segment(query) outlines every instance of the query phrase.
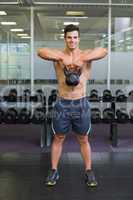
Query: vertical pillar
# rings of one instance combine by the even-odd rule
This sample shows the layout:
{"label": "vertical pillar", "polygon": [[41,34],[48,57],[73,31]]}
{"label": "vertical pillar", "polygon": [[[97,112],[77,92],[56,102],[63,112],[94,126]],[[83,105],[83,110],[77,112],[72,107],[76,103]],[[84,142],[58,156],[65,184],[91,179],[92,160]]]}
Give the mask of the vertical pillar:
{"label": "vertical pillar", "polygon": [[110,74],[111,60],[110,55],[111,57],[111,10],[112,12],[111,4],[111,0],[109,0],[109,4],[108,15],[108,63],[107,78],[107,89],[111,90],[110,89]]}
{"label": "vertical pillar", "polygon": [[31,64],[31,94],[33,94],[34,88],[34,11],[33,7],[31,7],[30,12],[30,17],[31,23],[30,32],[31,40],[30,38],[31,46],[31,51],[29,52],[31,52],[30,56]]}

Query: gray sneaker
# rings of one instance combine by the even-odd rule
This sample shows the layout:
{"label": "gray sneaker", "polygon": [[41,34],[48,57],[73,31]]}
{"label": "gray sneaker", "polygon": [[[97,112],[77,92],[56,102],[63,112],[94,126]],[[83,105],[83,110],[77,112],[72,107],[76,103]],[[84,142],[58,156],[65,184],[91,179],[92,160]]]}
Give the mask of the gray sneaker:
{"label": "gray sneaker", "polygon": [[91,170],[87,170],[85,173],[85,183],[86,183],[88,187],[96,187],[98,184],[95,177],[94,172]]}
{"label": "gray sneaker", "polygon": [[59,174],[57,170],[54,169],[50,170],[50,171],[47,178],[46,179],[45,184],[48,186],[54,186],[59,178]]}

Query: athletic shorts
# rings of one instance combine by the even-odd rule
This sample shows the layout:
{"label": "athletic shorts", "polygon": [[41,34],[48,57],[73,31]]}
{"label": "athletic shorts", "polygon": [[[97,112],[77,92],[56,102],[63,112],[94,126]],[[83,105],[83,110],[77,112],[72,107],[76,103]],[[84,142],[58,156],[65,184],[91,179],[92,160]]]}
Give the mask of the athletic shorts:
{"label": "athletic shorts", "polygon": [[65,135],[71,132],[82,135],[85,135],[90,133],[91,125],[91,120],[90,105],[88,99],[87,101],[87,97],[84,97],[80,99],[72,100],[64,99],[60,97],[59,96],[54,106],[52,114],[52,127],[54,134],[65,134]]}

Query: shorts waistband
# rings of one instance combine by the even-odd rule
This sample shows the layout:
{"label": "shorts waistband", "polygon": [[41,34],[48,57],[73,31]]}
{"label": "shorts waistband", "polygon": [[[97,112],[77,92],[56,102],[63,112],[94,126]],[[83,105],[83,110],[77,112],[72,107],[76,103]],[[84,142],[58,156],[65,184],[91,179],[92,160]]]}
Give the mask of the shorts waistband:
{"label": "shorts waistband", "polygon": [[62,97],[59,97],[58,95],[57,100],[58,100],[65,103],[72,103],[70,102],[74,103],[78,103],[83,102],[87,100],[88,100],[87,97],[87,96],[77,99],[66,99]]}

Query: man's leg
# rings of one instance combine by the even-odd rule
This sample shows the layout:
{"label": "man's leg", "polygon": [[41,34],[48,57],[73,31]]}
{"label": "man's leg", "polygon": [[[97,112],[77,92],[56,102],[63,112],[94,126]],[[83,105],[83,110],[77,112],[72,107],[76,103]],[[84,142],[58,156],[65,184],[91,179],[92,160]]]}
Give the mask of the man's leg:
{"label": "man's leg", "polygon": [[82,155],[85,166],[85,181],[87,185],[87,186],[92,187],[98,186],[96,185],[98,184],[95,178],[94,171],[93,173],[92,167],[91,154],[91,150],[90,143],[88,141],[88,135],[77,135],[78,143],[79,141],[81,151],[81,155]]}
{"label": "man's leg", "polygon": [[91,149],[90,145],[88,141],[88,135],[76,135],[77,137],[77,139],[80,145],[81,154],[85,165],[85,170],[90,170],[91,168],[92,163],[91,158]]}
{"label": "man's leg", "polygon": [[65,135],[61,134],[55,134],[54,137],[51,148],[51,168],[53,169],[57,169],[58,165],[61,155],[62,151],[62,147],[65,137]]}
{"label": "man's leg", "polygon": [[65,137],[65,135],[59,134],[55,134],[54,137],[51,148],[51,169],[45,183],[47,184],[45,185],[51,186],[55,185],[58,179],[59,179],[59,175],[58,170],[57,171],[59,161],[61,156],[62,151],[62,147]]}

